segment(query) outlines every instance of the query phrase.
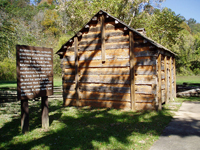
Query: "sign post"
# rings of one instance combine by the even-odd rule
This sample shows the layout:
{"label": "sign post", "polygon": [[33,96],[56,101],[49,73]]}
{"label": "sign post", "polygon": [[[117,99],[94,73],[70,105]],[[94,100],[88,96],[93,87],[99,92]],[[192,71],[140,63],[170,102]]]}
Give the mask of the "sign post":
{"label": "sign post", "polygon": [[17,45],[16,47],[17,53],[17,91],[18,99],[21,100],[21,124],[22,132],[24,133],[28,131],[29,125],[29,116],[28,103],[28,99],[33,99],[38,97],[42,97],[42,102],[41,107],[42,105],[42,127],[44,128],[48,128],[49,124],[48,109],[48,96],[53,95],[53,49],[51,48],[37,47],[21,45]]}

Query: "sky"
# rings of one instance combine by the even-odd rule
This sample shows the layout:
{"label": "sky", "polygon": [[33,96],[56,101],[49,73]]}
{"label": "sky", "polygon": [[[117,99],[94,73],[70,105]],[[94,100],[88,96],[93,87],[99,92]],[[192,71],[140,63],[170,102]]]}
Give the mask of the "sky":
{"label": "sky", "polygon": [[164,0],[166,1],[162,3],[162,7],[167,7],[169,8],[176,13],[176,15],[180,14],[180,15],[185,17],[186,19],[187,20],[191,18],[193,18],[198,22],[196,23],[200,23],[200,0]]}

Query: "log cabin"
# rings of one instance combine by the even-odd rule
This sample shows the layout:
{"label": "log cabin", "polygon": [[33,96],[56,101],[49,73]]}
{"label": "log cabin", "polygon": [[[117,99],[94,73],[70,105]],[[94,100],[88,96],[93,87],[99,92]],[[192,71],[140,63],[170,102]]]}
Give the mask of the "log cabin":
{"label": "log cabin", "polygon": [[63,106],[81,106],[102,107],[129,110],[161,110],[163,104],[173,100],[176,95],[176,85],[175,58],[176,54],[146,36],[144,28],[134,29],[130,27],[123,22],[104,11],[100,10],[97,14],[93,16],[89,22],[60,48],[57,53],[61,58],[63,93]]}

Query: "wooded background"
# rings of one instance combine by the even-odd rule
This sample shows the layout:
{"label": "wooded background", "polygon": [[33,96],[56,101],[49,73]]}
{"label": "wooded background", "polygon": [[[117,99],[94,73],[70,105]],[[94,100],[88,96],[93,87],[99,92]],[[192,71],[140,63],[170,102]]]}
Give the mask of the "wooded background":
{"label": "wooded background", "polygon": [[95,0],[18,0],[0,0],[0,76],[0,80],[16,80],[16,44],[25,45],[47,47],[54,48],[54,75],[61,75],[60,60],[58,56],[55,53],[71,36],[83,27],[83,25],[89,21],[91,17],[101,9],[104,10],[127,24],[133,28],[145,28],[146,30],[147,36],[169,49],[177,54],[176,62],[177,74],[182,75],[200,75],[200,23],[198,23],[192,17],[187,21],[184,17],[177,14],[168,8],[162,8],[161,5],[164,0],[101,0],[103,1]]}

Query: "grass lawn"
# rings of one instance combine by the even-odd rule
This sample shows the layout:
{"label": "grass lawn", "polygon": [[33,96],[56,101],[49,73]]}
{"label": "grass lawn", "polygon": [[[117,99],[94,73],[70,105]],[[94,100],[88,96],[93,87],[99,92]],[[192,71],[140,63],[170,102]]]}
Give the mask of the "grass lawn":
{"label": "grass lawn", "polygon": [[[0,103],[0,149],[13,149],[17,150],[26,149],[72,149],[76,150],[89,149],[123,149],[132,150],[130,149],[148,150],[159,137],[165,127],[167,126],[174,114],[172,111],[177,111],[184,100],[195,101],[200,101],[199,97],[191,97],[187,98],[178,98],[174,101],[179,103],[172,107],[171,104],[164,105],[164,109],[161,111],[143,111],[135,112],[112,109],[94,108],[85,107],[81,108],[71,107],[62,107],[62,99],[49,99],[49,118],[50,128],[45,130],[41,128],[41,108],[40,110],[41,101],[29,101],[29,108],[30,114],[29,118],[30,130],[27,134],[22,134],[20,125],[21,115],[20,101]],[[54,86],[60,86],[62,82],[59,77],[58,79],[54,80]],[[199,79],[197,77],[195,83],[198,83]],[[9,86],[16,83],[11,83],[7,86]],[[6,82],[1,84],[5,86]],[[180,81],[177,76],[178,83]]]}
{"label": "grass lawn", "polygon": [[[3,88],[7,87],[12,88],[16,88],[17,86],[17,82],[15,81],[0,81],[0,88]],[[54,77],[54,86],[55,86],[57,87],[62,86],[62,78],[60,77]]]}
{"label": "grass lawn", "polygon": [[[200,76],[177,76],[176,81],[177,84],[183,84],[183,82],[192,83],[200,83]],[[0,88],[5,87],[11,87],[16,88],[17,86],[17,85],[16,81],[0,81]],[[62,78],[60,77],[54,77],[54,86],[59,87],[57,86],[62,86]]]}
{"label": "grass lawn", "polygon": [[113,109],[92,109],[88,107],[79,108],[73,107],[62,107],[62,100],[54,99],[49,100],[50,111],[49,115],[50,119],[50,128],[47,130],[41,128],[40,107],[40,101],[29,101],[30,121],[30,132],[24,135],[21,133],[20,122],[20,102],[1,103],[0,112],[0,149],[41,149],[128,149],[126,150],[137,149],[147,150],[159,137],[162,131],[172,118],[172,113],[166,108],[162,111],[158,112],[154,111],[146,111],[138,112],[124,111]]}
{"label": "grass lawn", "polygon": [[190,83],[199,83],[200,85],[200,76],[177,76],[176,79],[176,83],[179,84],[183,84],[183,82]]}

